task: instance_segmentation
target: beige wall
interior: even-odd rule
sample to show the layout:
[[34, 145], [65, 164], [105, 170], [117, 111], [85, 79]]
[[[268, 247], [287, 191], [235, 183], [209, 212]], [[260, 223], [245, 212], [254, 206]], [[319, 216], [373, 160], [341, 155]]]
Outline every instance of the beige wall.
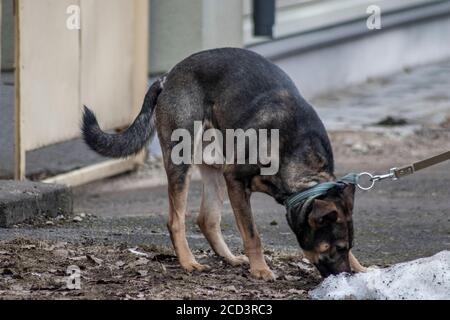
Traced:
[[80, 116], [80, 99], [79, 76], [80, 64], [79, 31], [67, 30], [66, 25], [66, 8], [73, 4], [79, 4], [79, 0], [20, 0], [20, 21], [19, 25], [20, 39], [20, 99], [22, 127], [21, 132], [22, 139], [25, 150], [32, 150], [53, 143], [72, 138], [77, 128], [77, 123], [74, 119]]
[[102, 117], [102, 125], [109, 128], [117, 127], [131, 120], [130, 108], [138, 107], [133, 105], [133, 88], [135, 44], [134, 26], [135, 22], [134, 15], [135, 15], [133, 1], [115, 0], [81, 0], [81, 4], [83, 13], [81, 37], [81, 95], [82, 103], [103, 114], [109, 112], [115, 115]]
[[156, 74], [168, 71], [178, 62], [193, 53], [212, 48], [228, 46], [241, 47], [243, 43], [243, 4], [242, 0], [228, 0], [224, 1], [210, 0], [151, 0], [151, 31], [150, 35], [151, 49], [150, 59], [151, 73]]
[[[145, 94], [147, 69], [147, 25], [148, 1], [142, 0], [20, 0], [20, 85], [21, 129], [22, 143], [26, 151], [80, 136], [79, 124], [83, 104], [89, 105], [96, 113], [105, 129], [115, 128], [129, 124], [136, 115]], [[67, 29], [66, 24], [67, 17], [66, 10], [69, 5], [80, 5], [82, 11], [81, 22], [81, 31]]]

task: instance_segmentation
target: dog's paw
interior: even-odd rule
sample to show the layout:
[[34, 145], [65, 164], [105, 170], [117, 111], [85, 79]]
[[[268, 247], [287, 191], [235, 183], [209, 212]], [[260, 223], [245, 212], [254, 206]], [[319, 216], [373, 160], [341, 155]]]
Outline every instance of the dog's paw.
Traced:
[[372, 266], [370, 266], [366, 268], [366, 272], [370, 272], [378, 270], [381, 270], [382, 268], [378, 266], [374, 265]]
[[251, 269], [250, 272], [252, 277], [256, 279], [271, 282], [276, 280], [276, 276], [271, 270], [267, 268], [268, 269]]
[[352, 267], [353, 272], [358, 273], [366, 273], [370, 271], [371, 271], [371, 269], [363, 266], [361, 265], [358, 266], [353, 268]]
[[243, 255], [239, 256], [234, 256], [230, 258], [226, 258], [226, 262], [230, 264], [231, 266], [236, 267], [249, 264], [249, 260], [247, 256]]
[[194, 261], [192, 262], [181, 263], [181, 264], [183, 268], [186, 272], [191, 273], [196, 271], [201, 272], [209, 271], [211, 268], [211, 267], [207, 265], [203, 265]]

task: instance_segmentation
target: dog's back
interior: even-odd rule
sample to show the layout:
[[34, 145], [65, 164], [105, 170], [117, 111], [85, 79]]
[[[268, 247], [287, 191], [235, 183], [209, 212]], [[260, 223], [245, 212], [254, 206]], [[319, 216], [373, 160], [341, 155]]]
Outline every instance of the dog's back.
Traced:
[[277, 66], [256, 53], [247, 50], [232, 48], [221, 48], [197, 53], [186, 59], [173, 68], [166, 78], [164, 89], [159, 98], [156, 113], [158, 132], [164, 144], [170, 144], [171, 133], [176, 129], [183, 128], [193, 133], [193, 121], [201, 121], [210, 127], [224, 131], [228, 129], [278, 129], [280, 134], [280, 152], [286, 165], [286, 176], [291, 176], [294, 181], [297, 177], [292, 172], [302, 172], [293, 167], [301, 164], [304, 167], [317, 166], [313, 169], [325, 171], [331, 175], [334, 170], [334, 162], [332, 150], [324, 125], [312, 107], [303, 98], [293, 82], [286, 73]]
[[[180, 63], [169, 73], [161, 96], [158, 104], [164, 104], [173, 105], [173, 98], [183, 100], [183, 92], [202, 100], [198, 102], [205, 105], [205, 116], [210, 116], [216, 114], [222, 126], [229, 128], [236, 128], [243, 124], [243, 118], [251, 118], [265, 106], [272, 104], [274, 109], [284, 108], [292, 114], [299, 111], [311, 115], [315, 112], [302, 98], [292, 80], [278, 67], [256, 53], [246, 50], [234, 48], [222, 48], [201, 52], [191, 56]], [[208, 110], [207, 106], [213, 109]], [[208, 115], [208, 111], [213, 111]]]

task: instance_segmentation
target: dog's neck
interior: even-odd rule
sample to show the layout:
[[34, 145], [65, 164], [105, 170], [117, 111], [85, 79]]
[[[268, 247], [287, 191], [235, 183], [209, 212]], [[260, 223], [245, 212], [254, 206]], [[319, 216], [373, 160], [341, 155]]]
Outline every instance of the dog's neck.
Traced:
[[304, 191], [322, 183], [336, 180], [334, 173], [334, 156], [328, 138], [329, 137], [313, 139], [307, 137], [313, 136], [313, 133], [303, 132], [298, 138], [304, 142], [297, 145], [287, 144], [280, 148], [285, 150], [281, 159], [278, 173], [273, 176], [264, 176], [258, 177], [261, 183], [257, 183], [257, 187], [262, 187], [263, 190], [253, 190], [270, 194], [278, 203], [283, 204], [291, 196], [296, 193]]
[[313, 172], [305, 171], [286, 176], [287, 173], [280, 170], [279, 174], [272, 176], [260, 176], [254, 179], [253, 184], [252, 182], [253, 191], [261, 192], [271, 195], [279, 204], [284, 204], [289, 197], [296, 193], [305, 191], [321, 183], [337, 180], [333, 174], [325, 171]]
[[300, 177], [296, 180], [292, 179], [288, 179], [285, 189], [284, 195], [281, 200], [283, 204], [287, 199], [289, 197], [296, 193], [305, 191], [314, 187], [317, 185], [322, 183], [336, 180], [335, 175], [324, 171], [313, 173], [306, 173]]

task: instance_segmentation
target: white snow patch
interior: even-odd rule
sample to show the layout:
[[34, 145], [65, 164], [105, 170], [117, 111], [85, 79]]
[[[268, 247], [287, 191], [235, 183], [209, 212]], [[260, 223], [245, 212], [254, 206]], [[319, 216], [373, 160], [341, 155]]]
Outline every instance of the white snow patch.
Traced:
[[444, 251], [432, 257], [420, 259], [415, 261], [398, 264], [386, 269], [373, 269], [366, 273], [361, 273], [353, 275], [344, 274], [329, 277], [318, 287], [310, 292], [311, 299], [321, 300], [333, 300], [352, 299], [363, 300], [367, 299], [374, 300], [400, 300], [404, 299], [413, 300], [450, 300], [450, 251]]

